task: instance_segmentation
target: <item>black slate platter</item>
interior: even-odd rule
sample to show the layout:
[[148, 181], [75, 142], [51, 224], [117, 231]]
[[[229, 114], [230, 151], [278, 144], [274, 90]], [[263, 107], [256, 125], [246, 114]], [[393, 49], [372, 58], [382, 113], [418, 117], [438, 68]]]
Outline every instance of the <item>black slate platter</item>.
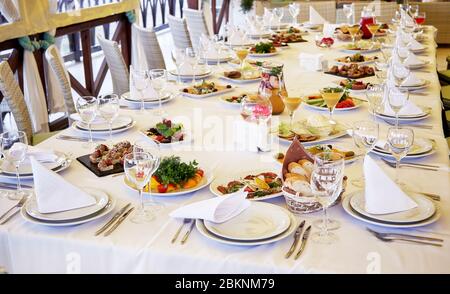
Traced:
[[[365, 74], [365, 75], [355, 78], [356, 77], [351, 77], [351, 79], [355, 79], [353, 80], [369, 77], [376, 75], [374, 74]], [[332, 72], [326, 71], [323, 73], [333, 75], [345, 78], [349, 78], [348, 76], [337, 74], [336, 74]]]
[[110, 170], [106, 171], [100, 171], [97, 166], [97, 164], [92, 164], [89, 158], [90, 154], [89, 154], [77, 158], [78, 161], [87, 168], [98, 177], [102, 177], [110, 175], [124, 172], [124, 170], [123, 165], [119, 163], [114, 165], [114, 168]]

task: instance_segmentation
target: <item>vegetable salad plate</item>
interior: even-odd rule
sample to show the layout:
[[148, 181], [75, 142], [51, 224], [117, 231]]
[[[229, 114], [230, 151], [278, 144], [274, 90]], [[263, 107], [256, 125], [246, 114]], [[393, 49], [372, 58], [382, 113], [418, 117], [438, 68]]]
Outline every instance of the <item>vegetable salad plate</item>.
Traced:
[[[361, 100], [347, 95], [346, 97], [341, 98], [341, 99], [336, 106], [335, 110], [333, 110], [337, 112], [342, 111], [346, 111], [355, 109], [359, 108], [362, 104]], [[328, 111], [328, 109], [326, 103], [322, 97], [320, 93], [318, 94], [313, 94], [306, 97], [307, 98], [306, 103], [304, 103], [305, 106], [312, 109], [324, 111]]]
[[206, 98], [217, 95], [233, 91], [234, 87], [230, 85], [226, 85], [218, 84], [213, 82], [203, 81], [202, 83], [192, 86], [184, 88], [180, 90], [183, 96], [190, 98]]
[[[210, 230], [219, 229], [223, 237], [213, 232], [208, 229], [205, 221], [198, 219], [196, 222], [196, 227], [203, 236], [209, 239], [223, 244], [239, 246], [255, 246], [273, 243], [284, 239], [292, 235], [297, 228], [298, 222], [294, 215], [285, 209], [280, 207], [276, 208], [272, 208], [275, 205], [261, 202], [252, 202], [251, 208], [248, 208], [249, 212], [241, 217], [247, 222], [241, 227], [243, 228], [236, 227], [234, 229], [228, 226], [226, 221], [221, 228], [212, 228]], [[279, 218], [274, 222], [263, 223], [261, 219], [256, 220], [256, 217], [263, 215], [264, 219], [269, 219], [269, 213], [276, 211]], [[286, 219], [283, 214], [287, 215], [289, 219], [289, 224], [288, 228], [284, 230], [280, 229], [286, 226]], [[253, 230], [249, 233], [242, 232], [244, 228], [250, 228]], [[263, 236], [269, 236], [272, 235], [272, 237], [267, 238], [257, 239]], [[224, 237], [225, 235], [234, 237], [235, 239]], [[277, 235], [273, 233], [283, 231]], [[240, 240], [243, 235], [245, 240]], [[228, 222], [235, 222], [233, 219]], [[238, 222], [236, 226], [241, 226]], [[222, 229], [226, 226], [227, 230]], [[236, 217], [239, 218], [241, 214]]]
[[225, 175], [214, 179], [210, 186], [210, 191], [215, 195], [219, 197], [225, 197], [229, 194], [233, 193], [245, 187], [245, 189], [248, 193], [247, 199], [257, 201], [262, 201], [282, 196], [282, 181], [278, 174], [268, 170], [259, 170], [255, 171], [251, 171], [230, 175]]
[[140, 133], [150, 140], [156, 142], [161, 146], [170, 146], [177, 145], [185, 143], [189, 143], [192, 139], [191, 132], [186, 130], [183, 125], [184, 124], [174, 122], [168, 119], [163, 119], [162, 121], [157, 123], [149, 128], [144, 129], [140, 130]]
[[346, 196], [342, 202], [342, 205], [345, 211], [351, 216], [363, 222], [383, 227], [398, 228], [410, 228], [419, 227], [431, 224], [435, 222], [440, 218], [441, 214], [440, 208], [429, 199], [418, 194], [409, 194], [419, 206], [416, 208], [403, 212], [389, 214], [377, 215], [370, 214], [364, 210], [364, 191], [357, 191]]

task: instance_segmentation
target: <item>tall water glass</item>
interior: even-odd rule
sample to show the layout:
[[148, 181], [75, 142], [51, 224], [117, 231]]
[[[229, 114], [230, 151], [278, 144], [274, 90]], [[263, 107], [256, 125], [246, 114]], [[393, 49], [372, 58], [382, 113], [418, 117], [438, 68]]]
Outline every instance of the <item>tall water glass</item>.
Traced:
[[133, 85], [136, 90], [139, 94], [139, 96], [141, 103], [140, 112], [141, 114], [145, 113], [145, 96], [144, 92], [148, 87], [149, 83], [149, 79], [147, 70], [140, 70], [136, 69], [132, 66], [130, 72], [130, 77]]
[[92, 96], [84, 96], [77, 99], [76, 104], [76, 108], [79, 115], [83, 123], [84, 123], [88, 126], [89, 134], [89, 141], [83, 144], [83, 148], [93, 148], [94, 144], [92, 134], [92, 122], [94, 121], [97, 114], [97, 99]]
[[414, 131], [410, 128], [400, 128], [397, 127], [388, 129], [387, 140], [390, 150], [392, 154], [396, 160], [396, 177], [395, 179], [396, 183], [401, 185], [399, 178], [399, 171], [401, 159], [405, 157], [412, 146], [414, 141]]
[[199, 59], [199, 57], [198, 53], [194, 48], [190, 47], [188, 48], [186, 48], [186, 61], [190, 66], [192, 70], [193, 74], [193, 76], [192, 83], [195, 84], [196, 82], [196, 72]]
[[289, 12], [293, 19], [292, 26], [297, 26], [297, 22], [298, 22], [297, 18], [300, 12], [300, 4], [295, 2], [294, 2], [290, 4], [289, 3], [288, 10], [289, 8]]
[[396, 87], [390, 87], [388, 93], [388, 102], [392, 110], [394, 111], [396, 119], [396, 127], [400, 126], [399, 125], [399, 113], [401, 110], [407, 103], [409, 99], [409, 92], [407, 89], [403, 89]]
[[115, 94], [107, 94], [109, 95], [104, 95], [100, 96], [97, 100], [98, 104], [98, 111], [101, 117], [108, 122], [109, 126], [109, 138], [110, 144], [113, 144], [112, 133], [112, 128], [114, 120], [118, 117], [120, 108], [119, 99], [117, 95]]
[[157, 92], [159, 104], [159, 109], [154, 113], [159, 116], [163, 116], [167, 114], [162, 110], [162, 100], [164, 93], [164, 91], [167, 85], [167, 73], [165, 69], [153, 69], [149, 71], [149, 75], [151, 80], [151, 82], [153, 89]]

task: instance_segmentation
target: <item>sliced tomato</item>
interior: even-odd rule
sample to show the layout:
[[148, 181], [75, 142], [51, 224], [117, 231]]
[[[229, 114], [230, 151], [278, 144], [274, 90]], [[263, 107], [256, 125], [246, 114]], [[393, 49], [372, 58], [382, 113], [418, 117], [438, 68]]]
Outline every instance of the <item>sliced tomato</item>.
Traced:
[[202, 178], [204, 174], [204, 171], [201, 169], [197, 169], [196, 173], [199, 174]]
[[159, 184], [157, 188], [159, 193], [166, 193], [168, 189], [168, 186], [166, 185]]

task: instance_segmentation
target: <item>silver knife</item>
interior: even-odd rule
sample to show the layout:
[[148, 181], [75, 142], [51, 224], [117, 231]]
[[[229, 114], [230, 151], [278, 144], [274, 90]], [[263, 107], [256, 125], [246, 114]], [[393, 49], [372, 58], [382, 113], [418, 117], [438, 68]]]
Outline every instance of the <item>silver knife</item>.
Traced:
[[[4, 183], [0, 183], [0, 189], [17, 190], [17, 186], [16, 184]], [[21, 187], [24, 188], [29, 189], [33, 189], [33, 187], [28, 185], [25, 185], [21, 184]]]
[[103, 226], [97, 231], [96, 230], [95, 236], [97, 236], [101, 234], [103, 232], [117, 220], [128, 208], [131, 204], [132, 203], [129, 203], [126, 205], [119, 211]]
[[110, 229], [106, 232], [104, 236], [109, 236], [130, 214], [130, 213], [136, 208], [132, 207], [124, 213]]
[[302, 242], [300, 246], [300, 248], [297, 253], [295, 257], [295, 259], [296, 261], [304, 250], [305, 247], [310, 233], [311, 228], [311, 224], [305, 231], [302, 237]]
[[190, 234], [193, 229], [194, 225], [195, 225], [196, 221], [197, 220], [193, 219], [188, 231], [186, 232], [181, 241], [181, 244], [185, 244], [185, 243], [187, 240]]
[[292, 254], [294, 252], [299, 240], [305, 224], [305, 220], [303, 220], [300, 224], [296, 231], [295, 232], [294, 236], [294, 240], [289, 250], [286, 254], [285, 257], [286, 259], [290, 257]]

